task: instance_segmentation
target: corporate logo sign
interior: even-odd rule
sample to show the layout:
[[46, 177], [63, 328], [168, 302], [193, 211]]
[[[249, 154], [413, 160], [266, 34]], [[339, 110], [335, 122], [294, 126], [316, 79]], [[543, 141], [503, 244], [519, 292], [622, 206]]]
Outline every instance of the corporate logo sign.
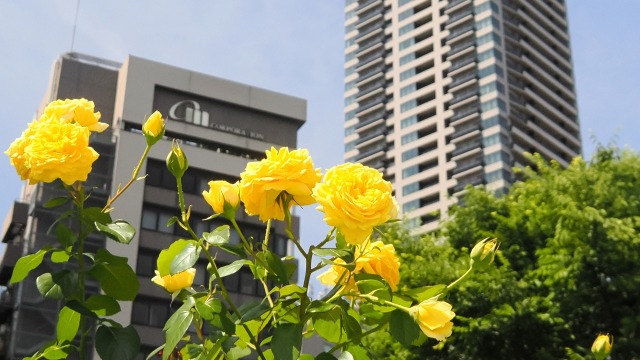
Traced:
[[263, 140], [264, 138], [264, 134], [249, 130], [215, 122], [208, 111], [203, 110], [199, 102], [192, 100], [183, 100], [175, 103], [170, 107], [168, 116], [170, 120], [179, 121], [201, 126], [215, 129], [221, 131], [231, 133], [242, 136]]

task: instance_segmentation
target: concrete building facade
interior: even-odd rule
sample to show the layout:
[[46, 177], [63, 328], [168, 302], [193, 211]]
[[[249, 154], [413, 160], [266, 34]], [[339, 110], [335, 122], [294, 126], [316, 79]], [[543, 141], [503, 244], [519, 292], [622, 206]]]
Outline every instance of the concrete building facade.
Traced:
[[[104, 246], [113, 254], [127, 257], [140, 282], [139, 294], [134, 301], [121, 303], [122, 311], [114, 317], [122, 324], [134, 324], [140, 335], [142, 344], [141, 357], [163, 343], [164, 335], [161, 329], [171, 313], [170, 295], [152, 282], [158, 253], [176, 239], [188, 236], [179, 226], [166, 226], [167, 220], [179, 213], [175, 181], [166, 168], [165, 160], [173, 140], [180, 144], [188, 158], [190, 167], [182, 180], [186, 203], [192, 205], [192, 226], [198, 234], [221, 225], [222, 221], [202, 221], [213, 213], [200, 194], [211, 180], [237, 180], [248, 162], [263, 158], [264, 152], [272, 146], [296, 148], [298, 130], [306, 121], [306, 100], [131, 56], [122, 64], [75, 53], [67, 53], [54, 63], [50, 88], [43, 100], [43, 106], [52, 100], [83, 97], [94, 101], [103, 121], [111, 124], [110, 129], [101, 134], [92, 135], [92, 145], [100, 155], [86, 184], [93, 189], [89, 206], [103, 206], [109, 196], [114, 194], [118, 186], [127, 182], [146, 145], [141, 129], [145, 119], [157, 109], [167, 118], [165, 138], [153, 147], [140, 173], [149, 175], [144, 181], [137, 181], [117, 203], [111, 217], [125, 219], [139, 230], [130, 245], [123, 245], [99, 236], [91, 237], [88, 245], [91, 251]], [[54, 338], [58, 311], [61, 305], [59, 301], [44, 300], [35, 286], [35, 276], [57, 267], [47, 261], [23, 282], [5, 292], [2, 321], [7, 331], [4, 350], [7, 360], [31, 355], [46, 342]], [[46, 232], [62, 209], [55, 211], [42, 207], [47, 200], [64, 194], [55, 183], [25, 186], [21, 200], [16, 203], [5, 221], [2, 240], [8, 245], [0, 270], [0, 284], [6, 286], [13, 266], [18, 258], [57, 240]], [[263, 295], [263, 288], [258, 286], [248, 268], [224, 279], [226, 286], [237, 305]], [[283, 256], [292, 252], [282, 224], [275, 224], [271, 232], [270, 246], [274, 252]], [[238, 220], [246, 236], [264, 237], [265, 224], [239, 211]], [[194, 288], [207, 282], [206, 260], [196, 264], [197, 273]], [[221, 265], [236, 260], [226, 253], [219, 253], [217, 259]], [[299, 232], [299, 219], [293, 217], [294, 234]], [[231, 242], [239, 242], [239, 236], [232, 231]], [[88, 283], [88, 287], [97, 292], [97, 284]]]
[[345, 160], [363, 163], [380, 170], [392, 184], [402, 213], [420, 232], [434, 231], [466, 186], [484, 185], [488, 190], [502, 192], [515, 181], [512, 168], [528, 164], [524, 153], [537, 153], [564, 166], [582, 152], [565, 2], [558, 0], [347, 0], [345, 11]]

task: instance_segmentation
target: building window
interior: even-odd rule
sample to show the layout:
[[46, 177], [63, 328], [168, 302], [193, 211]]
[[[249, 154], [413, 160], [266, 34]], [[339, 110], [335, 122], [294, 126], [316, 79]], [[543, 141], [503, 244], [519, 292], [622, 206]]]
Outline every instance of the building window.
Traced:
[[402, 136], [401, 139], [401, 144], [404, 145], [408, 144], [409, 143], [418, 139], [418, 134], [417, 132], [413, 132]]
[[477, 5], [474, 8], [474, 12], [475, 14], [479, 14], [487, 10], [491, 9], [494, 13], [499, 13], [499, 7], [492, 1], [487, 1], [487, 2]]
[[413, 115], [409, 117], [402, 120], [401, 121], [401, 128], [405, 128], [418, 122], [418, 120], [417, 115]]
[[494, 32], [489, 33], [481, 36], [477, 38], [476, 42], [477, 46], [479, 46], [483, 44], [488, 43], [492, 41], [496, 43], [497, 45], [501, 45], [501, 38], [498, 34]]
[[350, 81], [345, 84], [345, 91], [347, 91], [353, 88], [355, 88], [355, 81]]
[[350, 126], [346, 128], [345, 129], [345, 136], [348, 136], [355, 133], [355, 126]]
[[499, 134], [494, 134], [483, 138], [483, 147], [488, 147], [497, 144], [509, 145], [509, 141], [505, 134], [497, 133]]
[[415, 83], [411, 84], [400, 89], [400, 96], [403, 97], [409, 94], [410, 94], [416, 90], [416, 84]]
[[400, 58], [400, 65], [403, 65], [408, 63], [414, 60], [415, 58], [415, 54], [413, 51], [412, 53], [405, 55]]
[[501, 82], [497, 82], [495, 81], [482, 86], [480, 86], [479, 91], [481, 95], [484, 95], [492, 92], [497, 91], [500, 93], [504, 94], [504, 86]]
[[402, 160], [405, 161], [413, 158], [419, 155], [418, 153], [418, 149], [416, 148], [405, 151], [405, 152], [402, 153]]
[[500, 29], [500, 24], [498, 20], [492, 16], [483, 19], [476, 22], [475, 25], [475, 30], [479, 30], [486, 27], [491, 26], [496, 29]]
[[414, 200], [403, 204], [403, 213], [408, 213], [412, 211], [420, 208], [420, 201], [418, 200]]
[[353, 110], [346, 113], [345, 114], [345, 121], [351, 120], [351, 119], [355, 118], [356, 112], [356, 110]]
[[487, 101], [480, 104], [481, 110], [482, 112], [486, 112], [495, 108], [498, 108], [504, 111], [506, 111], [506, 105], [504, 101], [500, 99], [493, 99], [488, 101]]
[[412, 99], [412, 100], [406, 102], [402, 104], [401, 105], [401, 112], [405, 112], [410, 110], [417, 106], [417, 101], [416, 99]]
[[354, 95], [352, 95], [346, 98], [345, 99], [345, 106], [347, 106], [355, 102], [356, 96]]
[[411, 166], [405, 169], [403, 169], [402, 173], [402, 177], [405, 178], [409, 177], [418, 173], [419, 171], [419, 166], [417, 165], [413, 165], [415, 166]]
[[353, 51], [349, 53], [345, 56], [345, 62], [347, 62], [355, 58], [355, 51]]
[[508, 171], [504, 170], [500, 169], [502, 170], [498, 170], [490, 172], [486, 174], [485, 175], [485, 179], [486, 183], [489, 183], [501, 180], [508, 181], [506, 182], [510, 181], [510, 174]]
[[499, 60], [502, 60], [502, 55], [500, 51], [496, 49], [489, 49], [478, 54], [477, 57], [478, 62], [482, 62], [483, 61], [494, 57]]
[[507, 162], [509, 158], [507, 154], [502, 151], [498, 151], [484, 156], [484, 161], [485, 165], [489, 165], [495, 163], [499, 161]]
[[493, 64], [479, 70], [478, 73], [479, 78], [482, 78], [488, 76], [492, 74], [496, 74], [501, 77], [503, 76], [503, 71], [501, 67], [495, 64]]
[[355, 141], [353, 141], [346, 144], [345, 145], [344, 151], [347, 152], [352, 150], [355, 149], [356, 144]]
[[[195, 168], [189, 168], [182, 178], [183, 191], [188, 194], [201, 195], [202, 191], [209, 189], [208, 182], [212, 180], [224, 180], [232, 183], [238, 180], [238, 178], [222, 174]], [[153, 186], [174, 191], [177, 189], [175, 179], [166, 166], [165, 161], [153, 160], [148, 160], [146, 171], [148, 175], [145, 180], [145, 184], [149, 186]]]
[[406, 80], [407, 79], [415, 75], [416, 73], [415, 67], [411, 69], [407, 70], [400, 73], [400, 81]]
[[399, 35], [402, 35], [411, 31], [414, 30], [415, 26], [414, 23], [411, 23], [401, 27], [399, 30]]
[[498, 124], [506, 128], [508, 127], [508, 123], [505, 118], [504, 118], [500, 116], [494, 116], [487, 119], [483, 119], [482, 122], [482, 129], [487, 129], [494, 126], [498, 125]]
[[405, 196], [418, 191], [420, 190], [420, 186], [419, 182], [415, 182], [415, 183], [410, 184], [403, 187], [402, 192], [404, 196]]
[[151, 298], [147, 298], [138, 296], [133, 302], [132, 323], [136, 324], [153, 326], [156, 327], [160, 327], [164, 326], [169, 317], [171, 308], [169, 303], [163, 299]]
[[399, 50], [403, 50], [415, 44], [415, 39], [413, 38], [411, 38], [401, 42], [399, 45]]
[[398, 20], [401, 21], [413, 15], [414, 13], [414, 8], [410, 8], [400, 13], [398, 17]]

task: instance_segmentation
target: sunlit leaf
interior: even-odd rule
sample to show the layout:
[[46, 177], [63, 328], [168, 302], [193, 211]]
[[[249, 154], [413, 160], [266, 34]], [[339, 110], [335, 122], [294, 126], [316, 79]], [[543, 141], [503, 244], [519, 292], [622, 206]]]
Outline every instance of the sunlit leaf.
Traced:
[[18, 283], [24, 279], [31, 271], [35, 269], [41, 264], [48, 249], [42, 249], [35, 253], [19, 258], [16, 263], [10, 280], [10, 284]]

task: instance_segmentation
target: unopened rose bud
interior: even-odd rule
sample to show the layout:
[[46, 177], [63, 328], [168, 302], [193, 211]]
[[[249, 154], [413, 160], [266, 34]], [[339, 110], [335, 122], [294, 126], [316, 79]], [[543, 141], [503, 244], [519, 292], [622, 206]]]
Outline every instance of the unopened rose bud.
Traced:
[[142, 128], [143, 133], [145, 136], [148, 145], [151, 146], [155, 144], [158, 141], [163, 138], [165, 131], [165, 123], [163, 118], [160, 112], [156, 111], [147, 119]]
[[174, 142], [172, 144], [171, 150], [167, 157], [166, 161], [167, 167], [172, 174], [177, 178], [181, 178], [187, 170], [189, 165], [186, 157], [179, 145]]
[[595, 340], [591, 348], [591, 350], [597, 360], [603, 360], [607, 358], [611, 351], [613, 343], [613, 337], [609, 334], [599, 334]]
[[235, 213], [240, 203], [240, 191], [238, 182], [232, 184], [226, 181], [218, 180], [220, 181], [210, 181], [208, 184], [211, 190], [207, 191], [203, 191], [202, 194], [205, 200], [212, 208], [215, 213], [220, 214], [224, 214], [228, 216], [233, 216]]
[[499, 246], [499, 241], [495, 238], [487, 238], [477, 243], [471, 251], [470, 257], [471, 259], [471, 267], [480, 270], [486, 268], [494, 262], [495, 254]]

